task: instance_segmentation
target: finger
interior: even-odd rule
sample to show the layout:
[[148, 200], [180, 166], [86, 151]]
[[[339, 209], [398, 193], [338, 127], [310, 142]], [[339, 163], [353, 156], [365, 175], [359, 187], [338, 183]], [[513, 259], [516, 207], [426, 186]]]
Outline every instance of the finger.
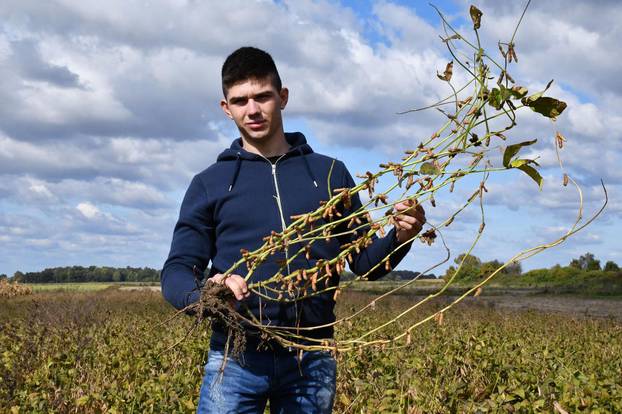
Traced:
[[399, 230], [403, 230], [408, 231], [412, 229], [413, 228], [413, 224], [406, 222], [408, 221], [399, 220], [397, 221], [396, 222], [396, 227], [399, 227]]
[[399, 227], [399, 229], [403, 229], [409, 231], [415, 229], [417, 234], [422, 228], [424, 223], [419, 220], [417, 220], [410, 216], [406, 216], [402, 218], [400, 217], [397, 221], [396, 219], [396, 223]]
[[250, 294], [248, 287], [248, 286], [245, 279], [239, 275], [234, 274], [230, 277], [240, 288], [244, 297], [248, 297]]
[[222, 284], [226, 276], [222, 274], [218, 273], [209, 279], [210, 280], [214, 283], [221, 284]]
[[412, 208], [411, 206], [403, 202], [401, 202], [394, 205], [395, 210], [399, 212], [404, 212]]
[[403, 214], [403, 215], [396, 216], [396, 218], [398, 221], [405, 222], [410, 224], [414, 224], [418, 221], [419, 221], [416, 217], [408, 215]]
[[237, 300], [242, 300], [249, 295], [248, 289], [246, 283], [243, 278], [237, 275], [232, 275], [224, 281], [226, 285], [234, 294]]
[[227, 287], [232, 291], [234, 295], [237, 300], [242, 300], [244, 297], [244, 295], [241, 288], [235, 281], [228, 278], [224, 282]]

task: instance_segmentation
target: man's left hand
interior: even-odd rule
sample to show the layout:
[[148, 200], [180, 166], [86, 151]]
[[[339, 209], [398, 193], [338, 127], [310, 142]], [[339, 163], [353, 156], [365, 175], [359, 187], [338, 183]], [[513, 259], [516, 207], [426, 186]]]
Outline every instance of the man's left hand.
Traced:
[[409, 199], [405, 201], [395, 204], [394, 209], [399, 213], [394, 216], [397, 241], [401, 244], [415, 237], [421, 230], [423, 225], [426, 221], [425, 216], [425, 212], [422, 206], [412, 199]]

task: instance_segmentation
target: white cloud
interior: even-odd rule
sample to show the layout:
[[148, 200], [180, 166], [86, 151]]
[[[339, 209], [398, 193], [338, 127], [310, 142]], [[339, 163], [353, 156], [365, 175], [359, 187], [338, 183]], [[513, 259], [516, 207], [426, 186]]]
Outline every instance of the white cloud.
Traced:
[[101, 211], [95, 206], [93, 204], [86, 202], [85, 202], [78, 204], [76, 207], [79, 212], [85, 217], [89, 219], [92, 219], [102, 215]]
[[[0, 233], [9, 246], [6, 254], [18, 257], [22, 242], [39, 250], [41, 257], [66, 256], [78, 262], [85, 252], [112, 262], [121, 258], [113, 252], [127, 251], [126, 261], [142, 258], [157, 266], [162, 257], [136, 252], [144, 247], [165, 254], [180, 197], [191, 176], [211, 164], [237, 133], [224, 119], [218, 104], [221, 95], [219, 72], [224, 57], [238, 46], [250, 44], [270, 50], [292, 95], [285, 117], [305, 120], [306, 134], [343, 153], [354, 147], [371, 152], [381, 162], [396, 157], [429, 136], [444, 120], [435, 111], [398, 116], [396, 112], [429, 104], [450, 94], [447, 85], [436, 78], [449, 59], [438, 37], [439, 29], [410, 8], [378, 0], [365, 19], [337, 3], [325, 1], [189, 2], [184, 1], [128, 2], [8, 0], [0, 4], [0, 206]], [[514, 78], [534, 92], [552, 78], [557, 81], [549, 93], [568, 102], [569, 107], [555, 124], [526, 110], [509, 142], [539, 137], [538, 144], [523, 153], [539, 160], [546, 178], [543, 194], [525, 175], [490, 183], [488, 199], [492, 208], [508, 207], [556, 221], [571, 217], [576, 208], [576, 193], [562, 186], [552, 140], [557, 129], [569, 139], [562, 153], [566, 168], [586, 189], [586, 207], [595, 207], [603, 199], [598, 180], [603, 177], [609, 185], [611, 199], [605, 219], [615, 224], [621, 213], [619, 155], [622, 148], [622, 119], [617, 110], [622, 104], [622, 82], [617, 78], [622, 51], [618, 46], [622, 8], [619, 2], [533, 2], [517, 35], [518, 64]], [[508, 39], [520, 13], [519, 3], [483, 0], [480, 8], [484, 11], [482, 39], [496, 54], [496, 40]], [[440, 220], [458, 202], [438, 199], [439, 208], [430, 211], [431, 218]], [[466, 212], [460, 232], [477, 221], [476, 212]], [[467, 242], [466, 235], [447, 235], [461, 250]], [[467, 78], [455, 65], [454, 81], [459, 84]], [[601, 235], [602, 244], [610, 243], [607, 235]], [[463, 1], [465, 17], [469, 4]]]

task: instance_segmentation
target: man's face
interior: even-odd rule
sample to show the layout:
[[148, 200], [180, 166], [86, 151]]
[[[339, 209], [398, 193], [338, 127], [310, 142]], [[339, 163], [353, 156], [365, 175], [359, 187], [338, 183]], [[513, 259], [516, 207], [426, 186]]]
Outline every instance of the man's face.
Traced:
[[288, 97], [288, 91], [285, 87], [278, 92], [272, 84], [270, 78], [251, 79], [235, 84], [228, 89], [226, 99], [221, 100], [221, 106], [226, 115], [234, 121], [243, 137], [247, 140], [254, 141], [267, 141], [273, 138], [277, 132], [282, 131], [282, 123], [281, 110], [285, 108]]

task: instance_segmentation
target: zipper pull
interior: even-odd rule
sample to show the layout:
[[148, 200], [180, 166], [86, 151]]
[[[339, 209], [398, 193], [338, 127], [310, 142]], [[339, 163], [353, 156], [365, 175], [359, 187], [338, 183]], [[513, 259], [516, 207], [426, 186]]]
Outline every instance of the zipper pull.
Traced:
[[272, 175], [276, 175], [276, 164], [271, 164], [272, 168]]

